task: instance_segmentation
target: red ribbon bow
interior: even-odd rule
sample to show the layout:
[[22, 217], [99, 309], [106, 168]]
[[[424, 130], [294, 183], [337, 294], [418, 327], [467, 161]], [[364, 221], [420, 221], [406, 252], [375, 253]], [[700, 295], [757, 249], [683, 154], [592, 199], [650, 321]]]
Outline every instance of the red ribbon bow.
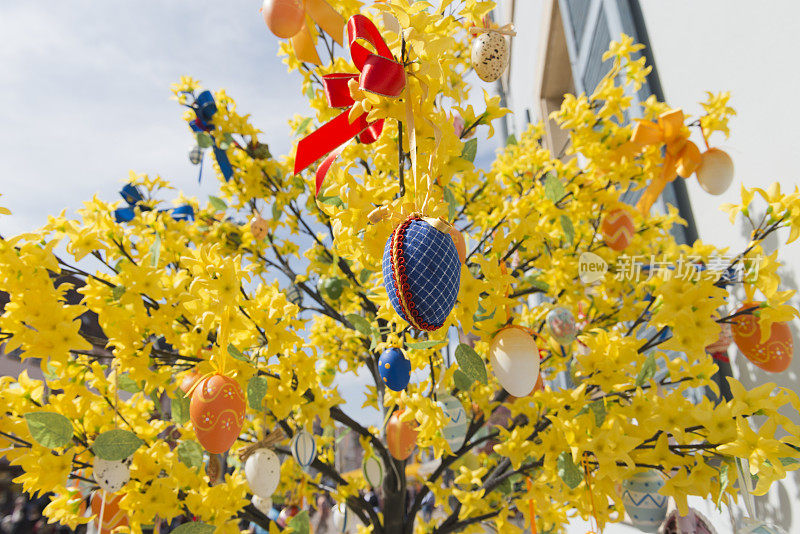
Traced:
[[[351, 79], [357, 79], [362, 90], [385, 96], [397, 97], [403, 92], [406, 82], [404, 66], [395, 59], [374, 23], [364, 15], [355, 14], [347, 22], [347, 32], [352, 61], [361, 74], [335, 73], [323, 76], [324, 88], [329, 105], [338, 108], [346, 108], [341, 114], [298, 142], [293, 173], [298, 174], [323, 156], [328, 155], [318, 168], [316, 174], [316, 191], [317, 195], [331, 165], [352, 138], [357, 137], [363, 143], [368, 144], [377, 140], [382, 131], [383, 119], [372, 122], [367, 122], [367, 113], [362, 113], [350, 123], [349, 112], [355, 102], [351, 96], [348, 84]], [[374, 52], [360, 44], [359, 39], [373, 45]]]

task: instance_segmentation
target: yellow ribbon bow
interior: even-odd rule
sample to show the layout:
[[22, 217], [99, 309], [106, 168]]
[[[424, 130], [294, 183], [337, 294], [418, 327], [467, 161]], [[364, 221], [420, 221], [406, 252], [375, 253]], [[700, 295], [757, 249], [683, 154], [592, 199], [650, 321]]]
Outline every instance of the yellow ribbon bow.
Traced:
[[330, 35], [339, 45], [343, 47], [343, 33], [346, 21], [335, 9], [324, 0], [304, 0], [304, 7], [306, 15], [306, 21], [298, 34], [291, 38], [292, 45], [298, 60], [318, 65], [322, 64], [315, 47], [316, 43], [316, 35], [312, 35], [311, 28], [315, 22], [324, 32]]
[[687, 179], [697, 169], [701, 162], [701, 153], [696, 144], [689, 140], [689, 131], [684, 126], [684, 115], [681, 109], [673, 109], [662, 113], [659, 117], [657, 123], [645, 120], [638, 121], [627, 148], [633, 148], [638, 154], [645, 146], [665, 144], [666, 152], [661, 175], [652, 181], [638, 202], [636, 207], [644, 215], [648, 214], [652, 205], [662, 192], [668, 182], [674, 180], [677, 175]]

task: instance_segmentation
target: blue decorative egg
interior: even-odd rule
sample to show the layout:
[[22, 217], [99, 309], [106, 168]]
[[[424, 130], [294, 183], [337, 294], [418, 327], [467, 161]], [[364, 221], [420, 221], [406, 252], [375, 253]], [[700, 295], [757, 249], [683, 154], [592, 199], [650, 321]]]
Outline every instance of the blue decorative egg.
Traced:
[[418, 216], [412, 216], [396, 227], [386, 243], [382, 263], [384, 283], [390, 302], [399, 315], [416, 329], [432, 331], [442, 327], [455, 304], [460, 285], [460, 269], [461, 265], [456, 247], [448, 232], [449, 225], [440, 221], [433, 221], [438, 226], [440, 222], [443, 229], [439, 229]]
[[575, 340], [578, 332], [573, 314], [565, 308], [558, 307], [551, 310], [546, 317], [546, 322], [553, 337], [560, 345], [568, 345]]
[[302, 429], [296, 433], [291, 442], [291, 450], [293, 457], [297, 463], [304, 469], [308, 468], [313, 462], [316, 457], [316, 444], [313, 436]]
[[382, 378], [385, 385], [390, 389], [394, 391], [403, 391], [407, 386], [410, 379], [411, 366], [410, 361], [406, 359], [401, 349], [395, 347], [384, 350], [379, 359], [379, 373]]
[[456, 452], [463, 444], [469, 424], [469, 417], [461, 402], [455, 397], [448, 394], [438, 395], [438, 405], [442, 408], [445, 418], [445, 425], [441, 431], [443, 436], [447, 441], [450, 447], [451, 451]]
[[622, 498], [626, 511], [633, 525], [644, 532], [656, 532], [666, 517], [668, 500], [667, 496], [660, 494], [659, 491], [666, 483], [657, 470], [648, 470], [634, 475], [622, 482], [623, 493]]

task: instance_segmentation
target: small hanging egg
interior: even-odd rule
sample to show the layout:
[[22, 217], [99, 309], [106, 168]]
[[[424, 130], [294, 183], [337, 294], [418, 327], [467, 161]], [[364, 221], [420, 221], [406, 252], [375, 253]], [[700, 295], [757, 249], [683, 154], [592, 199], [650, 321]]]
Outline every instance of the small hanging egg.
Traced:
[[269, 498], [263, 498], [257, 495], [254, 495], [251, 500], [252, 503], [257, 510], [266, 515], [267, 515], [272, 507], [272, 499], [268, 497]]
[[315, 369], [318, 375], [319, 382], [325, 387], [329, 388], [333, 384], [336, 374], [336, 368], [331, 363], [324, 359], [319, 359], [315, 364]]
[[343, 503], [337, 503], [333, 508], [332, 515], [332, 519], [334, 527], [340, 532], [343, 533], [347, 532], [349, 525], [349, 517], [348, 510], [347, 506]]
[[193, 391], [190, 406], [190, 416], [198, 441], [209, 453], [216, 454], [224, 453], [231, 447], [238, 437], [244, 422], [244, 415], [246, 410], [245, 397], [241, 388], [235, 380], [225, 375], [216, 374], [202, 380]]
[[403, 391], [407, 386], [410, 379], [411, 366], [410, 361], [406, 359], [401, 349], [393, 347], [384, 350], [379, 359], [378, 363], [380, 376], [387, 387], [393, 391]]
[[223, 467], [221, 458], [219, 454], [210, 454], [207, 462], [205, 468], [206, 473], [209, 478], [209, 484], [213, 486], [221, 482], [223, 473], [222, 472]]
[[460, 262], [464, 264], [466, 260], [466, 244], [465, 239], [463, 233], [457, 230], [454, 226], [450, 228], [449, 233], [455, 245]]
[[186, 374], [182, 380], [179, 387], [181, 391], [185, 394], [189, 392], [196, 382], [200, 377], [199, 373], [193, 369]]
[[298, 306], [302, 305], [303, 299], [303, 295], [300, 289], [296, 285], [292, 284], [287, 287], [284, 291], [288, 301]]
[[396, 411], [391, 416], [386, 426], [386, 443], [390, 453], [394, 458], [401, 461], [410, 457], [416, 445], [416, 440], [418, 432], [414, 421], [400, 421], [400, 412]]
[[737, 534], [786, 534], [786, 531], [782, 528], [757, 519], [753, 519], [745, 516], [742, 521], [742, 529], [737, 531]]
[[128, 519], [127, 515], [119, 506], [123, 496], [119, 494], [105, 494], [105, 504], [103, 507], [103, 490], [92, 492], [91, 501], [91, 506], [92, 514], [95, 515], [95, 522], [99, 524], [101, 508], [103, 513], [102, 522], [100, 529], [101, 534], [108, 534], [114, 529], [128, 525]]
[[499, 79], [507, 67], [509, 59], [509, 49], [504, 36], [500, 33], [491, 31], [487, 31], [477, 36], [473, 42], [471, 53], [471, 59], [473, 68], [480, 79], [486, 82], [493, 82]]
[[702, 154], [702, 160], [700, 165], [696, 171], [698, 182], [703, 189], [710, 194], [715, 195], [719, 195], [725, 192], [732, 183], [734, 175], [734, 165], [732, 160], [727, 153], [719, 149], [711, 148]]
[[266, 499], [272, 496], [280, 481], [280, 461], [276, 453], [272, 450], [268, 448], [260, 448], [250, 455], [245, 462], [244, 469], [247, 482], [253, 494]]
[[301, 31], [305, 20], [305, 13], [302, 0], [264, 0], [261, 9], [262, 16], [270, 31], [276, 36], [283, 39], [291, 38]]
[[291, 505], [283, 508], [280, 513], [278, 519], [278, 524], [284, 527], [289, 523], [289, 521], [299, 513], [299, 509], [296, 505]]
[[658, 471], [651, 469], [634, 475], [622, 482], [623, 493], [622, 498], [625, 509], [634, 527], [646, 532], [656, 532], [666, 517], [668, 502], [668, 498], [658, 492], [665, 485], [665, 481]]
[[518, 397], [526, 396], [531, 393], [535, 386], [539, 373], [539, 353], [534, 339], [526, 329], [512, 325], [502, 329], [494, 336], [489, 349], [489, 357], [492, 369], [500, 384], [509, 394]]
[[437, 404], [442, 408], [445, 419], [445, 425], [441, 431], [443, 436], [448, 443], [452, 452], [457, 451], [463, 445], [469, 422], [468, 416], [462, 404], [457, 398], [452, 395], [446, 394], [438, 395], [438, 400]]
[[362, 471], [364, 478], [370, 486], [377, 488], [381, 486], [384, 478], [384, 467], [382, 461], [371, 454], [369, 454], [364, 457], [362, 464]]
[[250, 229], [253, 236], [256, 240], [261, 241], [267, 236], [268, 232], [268, 222], [264, 219], [263, 219], [259, 213], [255, 213], [253, 217], [250, 222]]
[[546, 322], [553, 337], [560, 345], [568, 345], [575, 340], [578, 332], [573, 314], [565, 308], [558, 307], [551, 310], [546, 317]]
[[[752, 314], [742, 314], [733, 318], [732, 332], [734, 341], [739, 349], [752, 363], [765, 371], [775, 373], [784, 371], [789, 367], [793, 354], [793, 339], [788, 324], [784, 322], [774, 322], [771, 326], [770, 336], [765, 342], [761, 342], [761, 329], [756, 316]], [[747, 302], [736, 313], [759, 306], [760, 303]]]
[[421, 330], [432, 331], [442, 327], [455, 304], [460, 284], [461, 267], [456, 247], [448, 232], [450, 226], [440, 221], [432, 221], [436, 226], [418, 216], [411, 216], [396, 227], [386, 243], [382, 261], [383, 280], [390, 302], [397, 313], [414, 327]]
[[110, 494], [119, 491], [130, 479], [130, 459], [119, 461], [110, 461], [95, 457], [93, 462], [94, 478], [100, 488]]
[[612, 249], [616, 251], [623, 251], [631, 242], [635, 233], [635, 228], [632, 216], [626, 209], [619, 208], [611, 211], [605, 215], [601, 224], [601, 232], [607, 245]]
[[203, 156], [203, 152], [201, 148], [196, 145], [190, 150], [189, 155], [189, 159], [192, 164], [197, 165], [202, 161]]
[[291, 449], [292, 455], [295, 460], [303, 469], [307, 469], [313, 462], [316, 457], [316, 443], [313, 436], [302, 428], [296, 433], [291, 442]]

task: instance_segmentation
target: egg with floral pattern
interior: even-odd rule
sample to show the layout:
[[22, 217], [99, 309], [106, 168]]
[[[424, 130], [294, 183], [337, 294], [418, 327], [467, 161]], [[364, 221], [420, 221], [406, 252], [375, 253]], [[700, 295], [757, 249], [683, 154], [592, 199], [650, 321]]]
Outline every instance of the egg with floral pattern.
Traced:
[[209, 453], [216, 454], [224, 453], [231, 447], [238, 437], [243, 425], [246, 408], [245, 396], [239, 384], [232, 378], [219, 374], [215, 374], [200, 381], [194, 389], [190, 404], [190, 416], [198, 441]]
[[756, 316], [751, 313], [743, 314], [745, 310], [759, 307], [761, 303], [755, 302], [748, 302], [737, 310], [737, 316], [733, 318], [732, 332], [734, 341], [739, 349], [753, 364], [766, 371], [775, 373], [784, 371], [789, 367], [793, 354], [793, 338], [788, 324], [784, 322], [772, 322], [769, 338], [762, 342], [761, 335], [761, 329]]
[[503, 35], [497, 32], [489, 31], [479, 35], [475, 39], [472, 46], [471, 55], [472, 66], [480, 79], [486, 82], [493, 82], [499, 79], [507, 67], [509, 59], [509, 48]]

